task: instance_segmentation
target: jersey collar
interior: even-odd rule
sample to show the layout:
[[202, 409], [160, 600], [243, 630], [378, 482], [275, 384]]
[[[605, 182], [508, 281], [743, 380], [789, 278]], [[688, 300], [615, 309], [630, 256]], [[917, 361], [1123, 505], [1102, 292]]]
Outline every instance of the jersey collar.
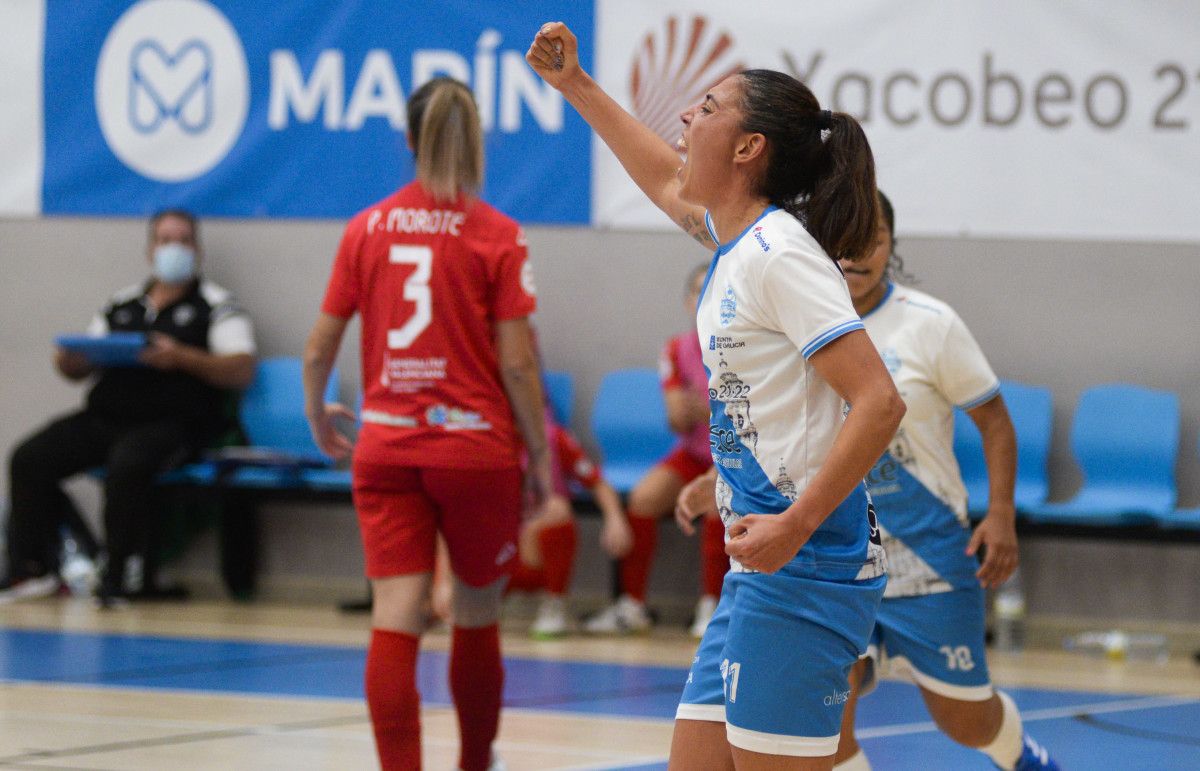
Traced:
[[870, 310], [860, 317], [864, 319], [875, 313], [885, 305], [893, 294], [896, 285], [893, 282], [889, 281], [884, 295], [879, 302]]
[[725, 255], [756, 225], [769, 214], [779, 209], [775, 205], [769, 204], [760, 215], [733, 239], [724, 243], [718, 243], [717, 256]]

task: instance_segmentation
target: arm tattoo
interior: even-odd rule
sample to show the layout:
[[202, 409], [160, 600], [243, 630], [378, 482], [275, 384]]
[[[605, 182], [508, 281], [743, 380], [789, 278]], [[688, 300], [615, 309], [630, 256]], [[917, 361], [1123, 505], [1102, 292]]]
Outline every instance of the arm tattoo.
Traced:
[[689, 213], [683, 216], [679, 223], [683, 230], [691, 236], [704, 247], [715, 248], [717, 245], [711, 236], [706, 225], [702, 220], [698, 220], [694, 215]]

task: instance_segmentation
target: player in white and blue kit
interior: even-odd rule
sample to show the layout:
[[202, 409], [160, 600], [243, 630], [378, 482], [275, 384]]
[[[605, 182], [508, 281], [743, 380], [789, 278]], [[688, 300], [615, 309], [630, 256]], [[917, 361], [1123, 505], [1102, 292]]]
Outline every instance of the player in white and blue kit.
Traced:
[[[1003, 769], [1057, 769], [1043, 748], [1023, 734], [1020, 717], [1010, 697], [993, 688], [988, 675], [984, 643], [984, 587], [1001, 585], [1017, 566], [1013, 486], [1016, 452], [1015, 437], [996, 377], [982, 351], [959, 316], [944, 302], [893, 281], [904, 270], [894, 255], [894, 211], [881, 192], [881, 216], [875, 248], [866, 259], [842, 263], [855, 306], [909, 408], [890, 446], [867, 478], [889, 560], [889, 580], [872, 639], [871, 654], [852, 673], [856, 693], [846, 708], [837, 768], [843, 771], [862, 771], [871, 767], [854, 739], [853, 724], [856, 697], [873, 687], [877, 668], [885, 664], [894, 672], [906, 673], [920, 688], [931, 715], [946, 734], [961, 743], [979, 749]], [[953, 408], [964, 409], [981, 430], [990, 480], [989, 508], [986, 516], [972, 534], [967, 517], [965, 490], [953, 452]], [[983, 547], [982, 566], [974, 555]]]
[[847, 674], [867, 645], [886, 580], [884, 558], [862, 480], [898, 427], [904, 405], [855, 312], [836, 257], [867, 254], [877, 219], [873, 157], [861, 128], [851, 116], [823, 111], [808, 88], [787, 74], [763, 70], [745, 70], [712, 86], [702, 102], [682, 113], [682, 137], [676, 150], [623, 110], [579, 67], [574, 36], [561, 24], [544, 25], [526, 59], [547, 82], [559, 89], [609, 146], [641, 189], [682, 228], [716, 250], [697, 311], [697, 326], [709, 381], [711, 450], [721, 483], [717, 494], [732, 562], [717, 609], [701, 642], [678, 708], [671, 753], [672, 768], [831, 768], [849, 688]]

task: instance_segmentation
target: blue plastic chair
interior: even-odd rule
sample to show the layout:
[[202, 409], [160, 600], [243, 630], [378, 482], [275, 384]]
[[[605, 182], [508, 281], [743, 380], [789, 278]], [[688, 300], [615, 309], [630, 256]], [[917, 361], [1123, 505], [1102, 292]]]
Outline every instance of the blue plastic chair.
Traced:
[[543, 372], [543, 386], [556, 420], [562, 426], [570, 426], [573, 413], [574, 397], [574, 383], [572, 375], [568, 372], [547, 370]]
[[[240, 467], [227, 478], [227, 483], [240, 487], [265, 488], [293, 486], [299, 483], [299, 472], [305, 468], [328, 467], [331, 460], [321, 453], [313, 440], [304, 411], [304, 403], [301, 360], [297, 357], [275, 357], [261, 360], [258, 364], [255, 380], [243, 395], [240, 410], [240, 418], [250, 446], [246, 448], [232, 448], [224, 455], [217, 453], [218, 462]], [[336, 368], [331, 374], [325, 395], [327, 402], [336, 399], [338, 378]]]
[[1176, 498], [1174, 471], [1180, 431], [1180, 410], [1177, 395], [1132, 385], [1114, 384], [1093, 387], [1082, 394], [1074, 416], [1071, 435], [1072, 450], [1084, 476], [1084, 483], [1075, 497], [1068, 501], [1032, 507], [1027, 513], [1032, 521], [1044, 523], [1116, 526], [1147, 523], [1155, 516], [1166, 515], [1174, 509]]
[[[1015, 507], [1021, 511], [1044, 504], [1048, 495], [1048, 461], [1051, 443], [1053, 415], [1052, 396], [1049, 388], [1001, 380], [1001, 393], [1013, 423], [1018, 447], [1017, 474], [1014, 496]], [[974, 423], [964, 411], [955, 410], [954, 449], [968, 494], [968, 508], [973, 515], [986, 513], [989, 501], [988, 477], [981, 436]]]
[[671, 448], [676, 440], [667, 423], [665, 407], [657, 373], [652, 369], [631, 369], [609, 372], [601, 381], [594, 402], [591, 419], [593, 434], [604, 455], [604, 473], [607, 480], [618, 492], [627, 493]]
[[[1188, 509], [1177, 509], [1170, 512], [1156, 514], [1152, 517], [1159, 527], [1166, 529], [1200, 530], [1200, 507]], [[1200, 442], [1197, 449], [1200, 450]]]

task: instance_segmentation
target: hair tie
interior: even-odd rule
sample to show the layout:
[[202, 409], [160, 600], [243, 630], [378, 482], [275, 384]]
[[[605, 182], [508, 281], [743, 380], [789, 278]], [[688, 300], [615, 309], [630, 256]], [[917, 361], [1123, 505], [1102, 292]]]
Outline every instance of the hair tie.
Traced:
[[831, 110], [820, 110], [817, 118], [816, 125], [819, 130], [830, 130], [833, 125], [833, 116]]

